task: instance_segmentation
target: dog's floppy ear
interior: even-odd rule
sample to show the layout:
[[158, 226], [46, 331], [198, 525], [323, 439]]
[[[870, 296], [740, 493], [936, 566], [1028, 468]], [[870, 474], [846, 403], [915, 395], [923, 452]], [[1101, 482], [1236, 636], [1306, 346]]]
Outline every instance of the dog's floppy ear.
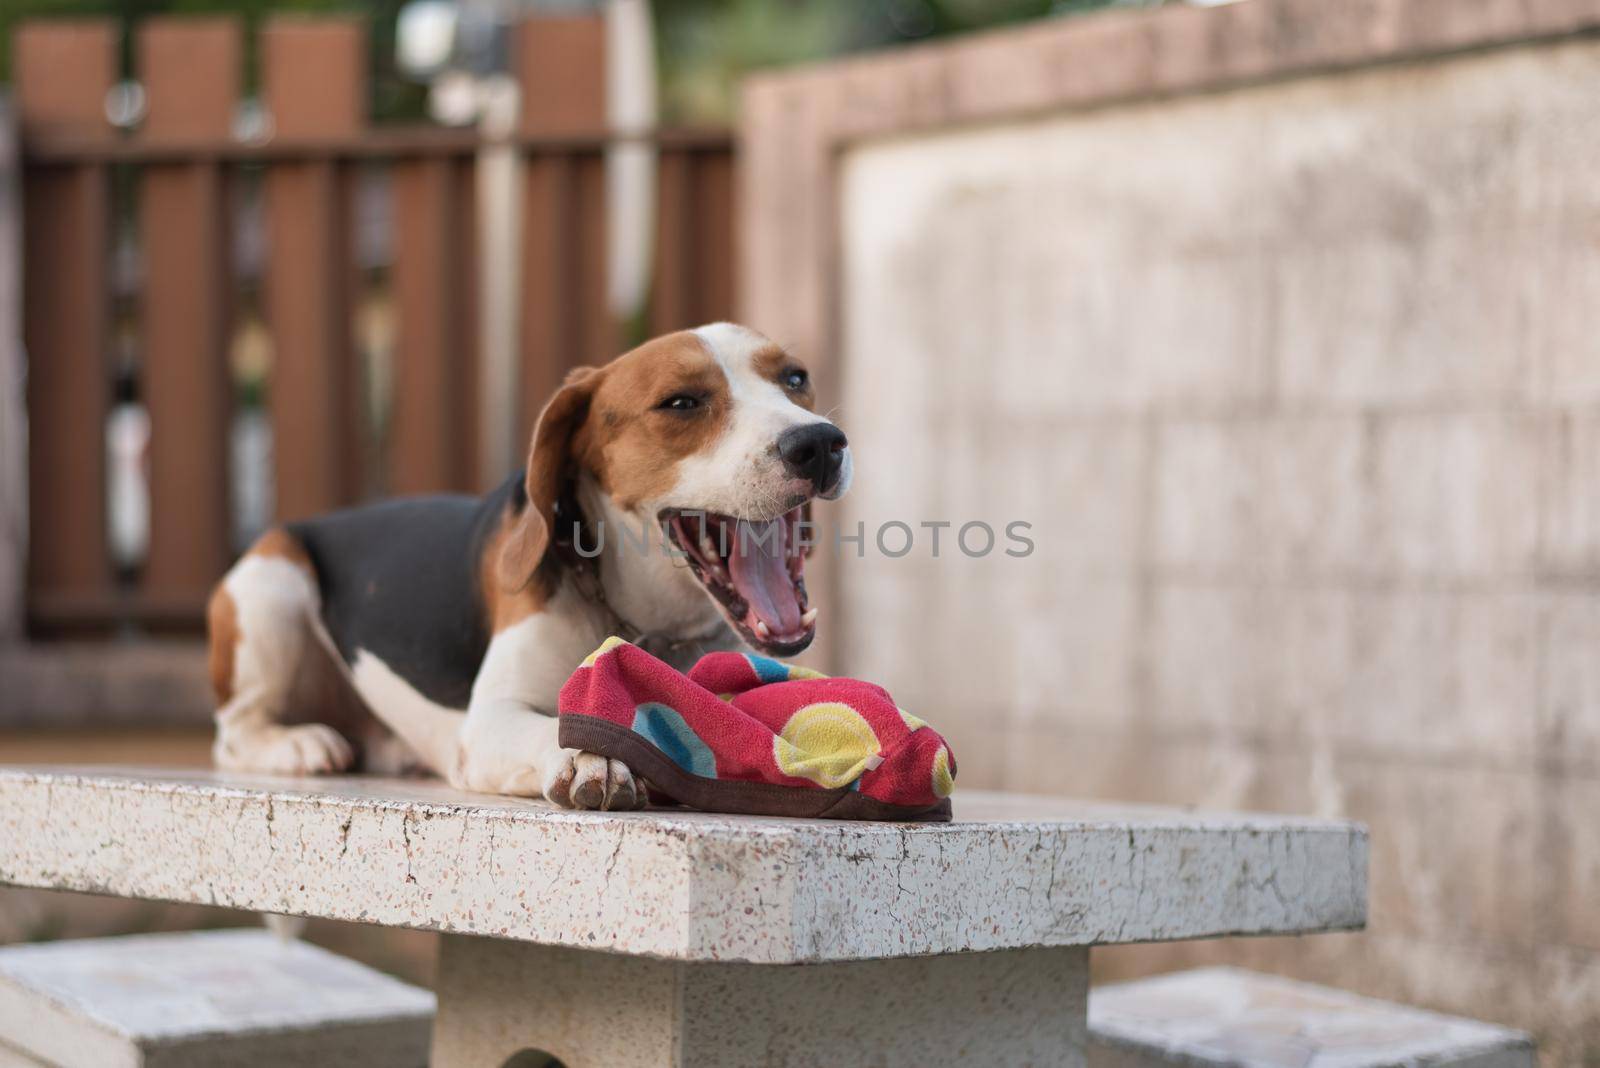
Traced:
[[553, 537], [555, 505], [571, 472], [573, 438], [585, 422], [599, 376], [597, 368], [581, 367], [572, 371], [541, 413], [532, 436], [525, 474], [526, 504], [505, 541], [497, 564], [501, 586], [514, 592], [526, 587], [533, 577]]

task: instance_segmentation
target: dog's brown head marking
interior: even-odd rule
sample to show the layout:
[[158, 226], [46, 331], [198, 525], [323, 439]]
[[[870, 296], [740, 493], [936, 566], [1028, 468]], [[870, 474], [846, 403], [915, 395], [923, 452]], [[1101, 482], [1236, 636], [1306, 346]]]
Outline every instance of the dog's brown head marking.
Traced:
[[[547, 557], [558, 503], [579, 475], [591, 479], [610, 511], [644, 524], [666, 523], [683, 512], [708, 513], [730, 523], [768, 524], [794, 515], [814, 496], [838, 497], [849, 484], [851, 465], [845, 439], [829, 421], [815, 414], [815, 395], [805, 366], [782, 347], [744, 327], [721, 323], [655, 338], [602, 367], [575, 370], [542, 412], [530, 444], [526, 473], [527, 506], [509, 518], [494, 557], [499, 586], [513, 592], [527, 589]], [[774, 617], [792, 637], [811, 625], [812, 613], [802, 625], [804, 593], [796, 569], [794, 579], [802, 609], [785, 608]], [[764, 570], [763, 590], [777, 579]], [[711, 575], [719, 571], [715, 561], [703, 561]], [[740, 598], [723, 599], [724, 610]]]

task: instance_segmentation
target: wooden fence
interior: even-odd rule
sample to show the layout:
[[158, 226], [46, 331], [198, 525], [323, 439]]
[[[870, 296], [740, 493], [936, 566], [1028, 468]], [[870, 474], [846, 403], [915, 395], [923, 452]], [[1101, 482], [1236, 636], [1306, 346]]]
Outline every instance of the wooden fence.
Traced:
[[[30, 545], [27, 616], [34, 634], [196, 625], [205, 591], [230, 563], [229, 437], [234, 405], [228, 353], [235, 312], [232, 191], [247, 176], [262, 183], [264, 249], [259, 282], [261, 311], [272, 342], [268, 396], [274, 455], [276, 516], [289, 518], [353, 502], [375, 481], [393, 492], [481, 489], [477, 461], [479, 386], [474, 171], [482, 142], [476, 132], [367, 124], [366, 26], [352, 19], [271, 18], [258, 30], [260, 99], [273, 124], [270, 140], [246, 143], [231, 136], [244, 65], [245, 35], [235, 20], [151, 18], [138, 24], [130, 54], [146, 95], [146, 117], [131, 135], [109, 125], [104, 101], [119, 77], [117, 24], [100, 20], [29, 22], [13, 38], [15, 85], [23, 139], [25, 338], [28, 355]], [[524, 159], [519, 397], [511, 398], [521, 432], [568, 367], [614, 356], [626, 333], [606, 310], [606, 149], [624, 139], [657, 147], [658, 219], [649, 330], [655, 332], [728, 316], [733, 309], [733, 156], [726, 131], [667, 131], [621, 137], [604, 129], [604, 29], [596, 17], [532, 19], [515, 27], [515, 73], [525, 101], [514, 143]], [[131, 315], [139, 392], [150, 418], [148, 552], [135, 574], [119, 576], [108, 551], [105, 431], [113, 393], [111, 292], [113, 223], [129, 195], [138, 261]], [[352, 239], [357, 176], [386, 167], [394, 224], [386, 273], [395, 312], [394, 370], [382, 478], [371, 477], [351, 315], [359, 272]]]

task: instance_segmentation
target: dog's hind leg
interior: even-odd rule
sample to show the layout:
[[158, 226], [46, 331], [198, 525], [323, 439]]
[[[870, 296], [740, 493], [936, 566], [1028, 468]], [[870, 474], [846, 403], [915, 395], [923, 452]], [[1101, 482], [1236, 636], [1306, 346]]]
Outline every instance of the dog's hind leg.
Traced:
[[231, 770], [286, 774], [330, 773], [347, 769], [355, 759], [351, 745], [337, 730], [323, 723], [285, 723], [294, 686], [308, 652], [318, 656], [321, 650], [312, 650], [320, 603], [313, 567], [299, 542], [286, 531], [275, 529], [262, 536], [216, 588], [208, 608], [211, 677], [218, 703], [213, 759], [219, 767]]
[[357, 650], [351, 666], [351, 681], [374, 716], [390, 730], [395, 738], [427, 768], [443, 778], [452, 779], [458, 766], [460, 727], [466, 717], [464, 712], [439, 705], [420, 694], [379, 658], [366, 650]]

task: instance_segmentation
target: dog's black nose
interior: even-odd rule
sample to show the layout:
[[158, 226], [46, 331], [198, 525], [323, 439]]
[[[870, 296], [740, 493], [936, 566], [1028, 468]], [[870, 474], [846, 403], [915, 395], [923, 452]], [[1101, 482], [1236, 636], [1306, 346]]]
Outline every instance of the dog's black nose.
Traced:
[[838, 479], [843, 462], [844, 451], [848, 443], [844, 433], [831, 423], [819, 422], [792, 428], [781, 435], [777, 443], [778, 452], [790, 472], [809, 481], [816, 492], [823, 493], [830, 489]]

